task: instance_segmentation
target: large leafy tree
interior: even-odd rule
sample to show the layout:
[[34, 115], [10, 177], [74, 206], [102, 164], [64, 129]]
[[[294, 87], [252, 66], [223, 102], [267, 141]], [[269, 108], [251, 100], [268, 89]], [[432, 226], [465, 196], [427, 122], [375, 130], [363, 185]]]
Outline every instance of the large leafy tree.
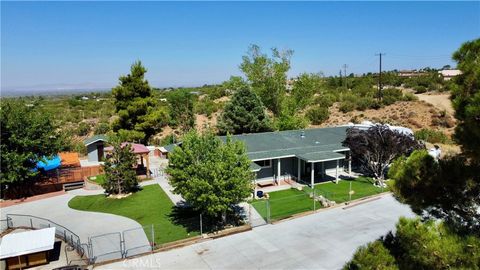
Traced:
[[353, 127], [348, 129], [346, 137], [343, 144], [351, 149], [352, 158], [358, 161], [361, 166], [365, 171], [381, 181], [384, 179], [388, 167], [394, 159], [403, 155], [408, 155], [417, 149], [425, 147], [417, 141], [413, 136], [396, 131], [385, 125], [377, 124], [365, 130]]
[[127, 143], [121, 144], [118, 142], [112, 142], [113, 150], [108, 154], [104, 164], [105, 180], [103, 186], [107, 194], [125, 194], [137, 190], [138, 182], [134, 166], [136, 165], [136, 158], [132, 150], [131, 144]]
[[292, 50], [279, 51], [278, 49], [273, 48], [271, 57], [261, 52], [260, 46], [255, 45], [251, 45], [247, 55], [243, 56], [243, 61], [240, 68], [247, 78], [253, 89], [260, 97], [264, 105], [276, 115], [278, 115], [281, 111], [282, 101], [285, 95], [286, 87], [287, 73], [290, 68], [290, 59], [293, 53]]
[[[168, 123], [168, 112], [163, 108], [157, 108], [156, 103], [152, 95], [151, 87], [145, 77], [146, 69], [139, 60], [131, 65], [130, 74], [119, 77], [119, 85], [112, 89], [112, 93], [115, 100], [115, 108], [119, 118], [113, 124], [114, 131], [123, 130], [123, 134], [128, 138], [130, 137], [133, 139], [138, 138], [138, 132], [143, 135], [141, 142], [147, 142], [149, 138], [163, 126]], [[127, 135], [131, 132], [131, 136]]]
[[169, 175], [169, 179], [174, 189], [174, 192], [181, 195], [195, 210], [212, 217], [217, 217], [224, 216], [227, 212], [232, 211], [234, 206], [247, 198], [252, 193], [252, 185], [253, 175], [250, 171], [250, 162], [246, 154], [244, 145], [240, 142], [234, 142], [228, 136], [224, 143], [210, 131], [200, 136], [196, 131], [193, 130], [184, 135], [181, 146], [175, 148], [169, 156], [169, 165], [166, 171]]
[[321, 89], [319, 88], [323, 85], [323, 80], [320, 74], [314, 74], [302, 73], [296, 80], [293, 85], [291, 96], [295, 101], [296, 107], [299, 109], [303, 109], [310, 104], [315, 93]]
[[33, 185], [38, 179], [39, 171], [35, 169], [38, 161], [52, 156], [58, 153], [61, 148], [62, 141], [50, 116], [43, 113], [34, 108], [27, 107], [25, 103], [15, 100], [2, 99], [0, 108], [1, 120], [1, 142], [0, 146], [1, 154], [1, 160], [0, 181], [2, 191], [6, 192], [8, 196], [17, 197], [31, 194]]
[[220, 120], [217, 126], [220, 134], [225, 134], [229, 133], [231, 134], [254, 133], [267, 131], [271, 131], [271, 124], [269, 118], [261, 101], [254, 92], [247, 88], [243, 88], [236, 91], [231, 100], [226, 106], [220, 118]]

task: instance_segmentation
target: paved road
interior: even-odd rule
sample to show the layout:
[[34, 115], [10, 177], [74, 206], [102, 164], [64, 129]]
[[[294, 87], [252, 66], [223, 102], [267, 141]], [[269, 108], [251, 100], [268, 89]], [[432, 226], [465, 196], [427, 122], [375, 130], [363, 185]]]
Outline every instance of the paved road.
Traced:
[[381, 199], [373, 201], [347, 209], [338, 208], [320, 212], [316, 214], [272, 225], [267, 225], [255, 228], [251, 231], [164, 252], [154, 254], [99, 267], [95, 269], [330, 269], [340, 269], [346, 261], [350, 259], [357, 247], [378, 238], [394, 228], [399, 216], [413, 217], [414, 216], [408, 207], [399, 203], [390, 195], [384, 195]]
[[[139, 223], [131, 219], [111, 214], [89, 212], [75, 210], [68, 207], [68, 201], [76, 195], [89, 195], [101, 193], [103, 191], [97, 191], [75, 190], [63, 195], [3, 208], [0, 212], [1, 219], [5, 219], [7, 214], [19, 214], [36, 216], [48, 219], [67, 228], [79, 236], [83, 244], [87, 243], [89, 238], [93, 236], [115, 232], [120, 232], [129, 229], [142, 227]], [[92, 241], [94, 244], [93, 251], [95, 256], [114, 251], [119, 249], [118, 234], [106, 237], [96, 238]], [[128, 247], [144, 246], [148, 246], [149, 242], [143, 230], [136, 230], [127, 235], [129, 240]], [[29, 224], [29, 220], [25, 218], [13, 218], [14, 225], [23, 224]], [[101, 256], [98, 260], [114, 258], [119, 256], [118, 251], [107, 255]], [[144, 248], [140, 248], [136, 251], [141, 252]]]

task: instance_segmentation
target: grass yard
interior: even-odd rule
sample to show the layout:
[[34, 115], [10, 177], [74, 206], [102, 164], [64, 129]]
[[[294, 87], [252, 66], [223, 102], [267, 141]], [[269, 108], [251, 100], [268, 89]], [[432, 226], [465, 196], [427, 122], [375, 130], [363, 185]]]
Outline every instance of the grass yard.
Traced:
[[[269, 194], [270, 216], [270, 220], [277, 220], [288, 217], [295, 214], [308, 211], [314, 210], [313, 200], [309, 196], [306, 192], [295, 189], [289, 189], [287, 190], [278, 191], [267, 193]], [[260, 199], [252, 202], [252, 205], [262, 217], [266, 220], [267, 218], [267, 203], [265, 199]], [[317, 209], [321, 208], [321, 204], [317, 202], [315, 207]]]
[[351, 197], [352, 201], [353, 200], [381, 193], [389, 190], [389, 188], [384, 188], [374, 187], [372, 178], [364, 177], [360, 177], [355, 179], [349, 180], [340, 180], [338, 184], [332, 183], [332, 182], [320, 184], [315, 185], [315, 191], [316, 195], [322, 195], [328, 199], [340, 203], [344, 202], [349, 201], [349, 194], [350, 182], [354, 193]]
[[[123, 199], [116, 199], [108, 198], [104, 195], [78, 196], [69, 201], [69, 207], [74, 209], [87, 211], [109, 213], [118, 215], [133, 219], [142, 225], [149, 225], [154, 224], [155, 236], [155, 243], [160, 244], [182, 239], [197, 235], [199, 235], [199, 231], [195, 229], [198, 224], [198, 217], [193, 215], [183, 218], [178, 216], [178, 212], [171, 201], [159, 185], [149, 185], [143, 187], [143, 189]], [[147, 236], [151, 241], [150, 229], [145, 229]]]
[[100, 174], [100, 175], [89, 177], [89, 180], [92, 181], [101, 186], [103, 186], [103, 185], [105, 181], [105, 176], [104, 174]]

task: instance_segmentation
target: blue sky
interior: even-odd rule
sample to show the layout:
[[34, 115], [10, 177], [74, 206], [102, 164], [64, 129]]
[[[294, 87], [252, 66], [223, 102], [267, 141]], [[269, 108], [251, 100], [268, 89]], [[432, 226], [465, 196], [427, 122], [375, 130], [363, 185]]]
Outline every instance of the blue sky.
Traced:
[[374, 53], [385, 52], [384, 69], [407, 69], [427, 66], [440, 67], [446, 64], [451, 64], [450, 55], [462, 42], [480, 37], [480, 2], [139, 2], [1, 2], [1, 91], [16, 89], [83, 88], [108, 88], [116, 85], [119, 75], [127, 73], [132, 62], [138, 59], [142, 61], [148, 69], [147, 77], [153, 86], [186, 86], [220, 82], [228, 79], [230, 75], [241, 75], [238, 66], [249, 45], [253, 43], [260, 45], [266, 51], [273, 47], [294, 49], [290, 76], [303, 72], [322, 72], [328, 75], [337, 74], [344, 63], [349, 66], [347, 72], [361, 73], [378, 70], [378, 59]]

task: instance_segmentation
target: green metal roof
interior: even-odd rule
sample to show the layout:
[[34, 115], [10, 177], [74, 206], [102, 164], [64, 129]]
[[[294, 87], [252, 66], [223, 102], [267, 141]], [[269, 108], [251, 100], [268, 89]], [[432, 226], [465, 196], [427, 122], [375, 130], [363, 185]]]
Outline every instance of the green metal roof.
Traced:
[[[342, 141], [345, 139], [347, 127], [331, 127], [327, 128], [320, 128], [300, 130], [281, 131], [238, 135], [233, 135], [231, 139], [245, 142], [248, 157], [252, 160], [262, 160], [283, 157], [293, 157], [307, 153], [320, 152], [328, 152], [345, 151], [350, 150], [346, 147], [342, 146]], [[222, 135], [221, 139], [225, 141], [226, 137]]]
[[88, 138], [84, 140], [84, 145], [86, 146], [91, 144], [97, 141], [101, 141], [108, 142], [107, 136], [103, 135], [95, 135], [95, 136]]
[[307, 162], [319, 162], [335, 160], [344, 159], [345, 155], [334, 152], [312, 152], [314, 153], [309, 153], [301, 154], [297, 155], [297, 157]]
[[257, 172], [261, 170], [261, 166], [260, 166], [254, 162], [251, 162], [250, 165], [250, 170], [254, 172]]
[[[232, 140], [243, 141], [246, 147], [248, 157], [253, 161], [270, 159], [284, 157], [296, 157], [304, 156], [309, 160], [314, 160], [315, 157], [313, 153], [317, 153], [317, 156], [321, 158], [324, 156], [328, 158], [338, 158], [340, 154], [334, 153], [340, 151], [348, 151], [350, 148], [342, 146], [342, 141], [345, 139], [347, 127], [330, 127], [328, 128], [320, 128], [300, 130], [281, 131], [260, 133], [236, 135], [232, 135]], [[176, 145], [168, 145], [164, 147], [168, 150], [170, 153]], [[226, 140], [226, 135], [219, 138], [224, 141]]]

